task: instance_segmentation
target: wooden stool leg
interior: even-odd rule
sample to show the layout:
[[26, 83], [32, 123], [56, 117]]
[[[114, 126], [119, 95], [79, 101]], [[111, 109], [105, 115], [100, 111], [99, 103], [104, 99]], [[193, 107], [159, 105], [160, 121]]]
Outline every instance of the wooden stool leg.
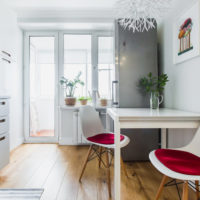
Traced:
[[163, 190], [163, 189], [168, 177], [164, 175], [163, 176], [160, 186], [156, 195], [156, 196], [155, 200], [158, 200]]
[[182, 200], [188, 200], [188, 181], [185, 181], [183, 187], [183, 189]]
[[195, 181], [196, 189], [196, 194], [197, 200], [199, 200], [200, 197], [199, 192], [199, 181]]
[[109, 160], [109, 156], [107, 151], [106, 153], [106, 161], [107, 165], [106, 163], [107, 167], [107, 174], [108, 184], [108, 188], [109, 196], [111, 199], [111, 186], [110, 175], [110, 171]]
[[127, 172], [126, 167], [122, 158], [121, 156], [121, 165], [126, 176], [128, 179], [128, 175]]
[[102, 155], [101, 156], [102, 151], [102, 147], [98, 147], [100, 148], [99, 152], [100, 156], [99, 161], [99, 169], [101, 167], [101, 163]]
[[83, 167], [81, 171], [80, 177], [79, 178], [79, 182], [81, 182], [81, 179], [85, 170], [88, 160], [89, 157], [91, 153], [92, 149], [92, 145], [93, 146], [92, 144], [89, 149], [86, 157], [84, 162]]

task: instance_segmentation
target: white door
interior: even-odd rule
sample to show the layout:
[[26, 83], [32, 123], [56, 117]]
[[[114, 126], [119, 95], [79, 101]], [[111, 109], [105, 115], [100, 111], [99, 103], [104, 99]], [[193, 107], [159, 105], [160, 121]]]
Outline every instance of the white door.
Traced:
[[41, 32], [35, 33], [26, 33], [25, 40], [25, 65], [24, 76], [25, 106], [25, 122], [25, 136], [26, 142], [39, 142], [43, 143], [53, 142], [57, 142], [58, 138], [57, 122], [58, 116], [58, 94], [57, 90], [58, 74], [58, 34], [53, 32]]

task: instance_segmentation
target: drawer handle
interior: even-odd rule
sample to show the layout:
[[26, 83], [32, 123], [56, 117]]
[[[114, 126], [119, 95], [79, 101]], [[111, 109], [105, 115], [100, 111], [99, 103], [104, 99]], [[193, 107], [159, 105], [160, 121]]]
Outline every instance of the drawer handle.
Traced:
[[5, 140], [6, 137], [4, 136], [0, 138], [0, 142], [1, 141]]
[[7, 56], [11, 57], [11, 54], [5, 51], [2, 51], [2, 53], [7, 55]]
[[12, 62], [8, 60], [9, 59], [2, 58], [2, 60], [10, 64]]
[[3, 119], [1, 121], [0, 119], [0, 123], [3, 123], [7, 120]]
[[5, 105], [7, 103], [5, 102], [0, 102], [0, 105]]

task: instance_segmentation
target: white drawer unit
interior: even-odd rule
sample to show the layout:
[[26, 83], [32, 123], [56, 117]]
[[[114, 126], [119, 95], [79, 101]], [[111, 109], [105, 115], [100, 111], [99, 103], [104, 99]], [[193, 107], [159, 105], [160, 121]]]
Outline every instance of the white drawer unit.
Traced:
[[0, 97], [0, 169], [7, 165], [9, 162], [9, 99], [6, 97]]
[[2, 98], [2, 100], [0, 97], [0, 116], [7, 116], [9, 113], [9, 100], [7, 99]]
[[6, 134], [1, 134], [0, 137], [0, 169], [1, 169], [9, 163], [9, 137], [8, 133]]
[[1, 117], [0, 115], [0, 135], [4, 133], [8, 133], [9, 129], [9, 127], [8, 116], [5, 116]]

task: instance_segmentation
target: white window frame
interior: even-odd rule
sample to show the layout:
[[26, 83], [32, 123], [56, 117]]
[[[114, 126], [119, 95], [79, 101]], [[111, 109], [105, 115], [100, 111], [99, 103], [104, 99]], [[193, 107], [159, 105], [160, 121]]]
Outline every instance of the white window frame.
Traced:
[[[113, 52], [114, 50], [114, 39], [113, 35], [109, 34], [105, 35], [98, 35], [97, 38], [97, 45], [98, 43], [99, 39], [98, 41], [99, 37], [113, 37]], [[98, 67], [97, 68], [97, 82], [98, 80], [97, 87], [99, 91], [99, 84], [98, 86], [99, 80], [98, 81], [99, 75], [99, 73], [98, 75], [99, 71]], [[114, 51], [113, 54], [113, 66], [115, 62], [114, 57]], [[110, 99], [107, 100], [113, 101], [112, 100], [112, 94], [111, 95]], [[112, 84], [110, 87], [110, 90], [112, 90]], [[111, 72], [115, 75], [115, 71]], [[99, 52], [98, 53], [99, 49], [98, 49], [97, 50], [97, 55]], [[98, 63], [98, 59], [97, 61], [98, 64], [96, 65], [98, 66], [99, 63]], [[111, 79], [111, 77], [108, 78]], [[98, 54], [97, 57], [98, 58]], [[106, 69], [105, 71], [107, 71]], [[112, 91], [110, 92], [112, 93]], [[98, 45], [97, 47], [98, 48]]]
[[[96, 105], [97, 101], [96, 96], [96, 91], [98, 91], [98, 38], [101, 37], [113, 37], [113, 32], [111, 31], [95, 31], [75, 30], [71, 30], [69, 31], [63, 31], [59, 32], [59, 75], [60, 79], [63, 75], [64, 73], [64, 36], [65, 34], [78, 35], [91, 35], [92, 40], [91, 43], [91, 48], [92, 56], [91, 54], [92, 72], [92, 97], [94, 105]], [[64, 105], [64, 92], [62, 88], [60, 86], [59, 91], [59, 101], [60, 105]]]
[[[58, 71], [59, 67], [58, 54], [58, 32], [54, 31], [32, 31], [30, 32], [25, 32], [24, 37], [24, 131], [25, 143], [57, 143], [58, 141], [58, 83]], [[53, 37], [55, 38], [54, 43], [54, 50], [55, 70], [55, 91], [54, 96], [55, 94], [54, 101], [54, 136], [52, 137], [31, 137], [30, 134], [30, 94], [29, 92], [30, 86], [30, 37]]]
[[[98, 37], [114, 37], [113, 31], [99, 31], [93, 30], [89, 31], [83, 30], [76, 30], [54, 31], [42, 31], [39, 30], [35, 31], [26, 31], [24, 35], [24, 129], [25, 143], [58, 143], [59, 127], [59, 112], [60, 106], [64, 106], [64, 92], [62, 88], [59, 84], [59, 80], [64, 74], [64, 34], [85, 35], [91, 35], [92, 41], [92, 48], [91, 46], [92, 53], [91, 57], [92, 67], [92, 96], [93, 102], [96, 106], [97, 101], [95, 92], [98, 90]], [[30, 114], [29, 107], [30, 100], [29, 91], [29, 64], [30, 58], [29, 39], [32, 35], [37, 37], [42, 36], [51, 36], [55, 37], [55, 100], [54, 98], [55, 105], [54, 127], [55, 131], [54, 133], [54, 137], [30, 137], [30, 125], [29, 118]]]

